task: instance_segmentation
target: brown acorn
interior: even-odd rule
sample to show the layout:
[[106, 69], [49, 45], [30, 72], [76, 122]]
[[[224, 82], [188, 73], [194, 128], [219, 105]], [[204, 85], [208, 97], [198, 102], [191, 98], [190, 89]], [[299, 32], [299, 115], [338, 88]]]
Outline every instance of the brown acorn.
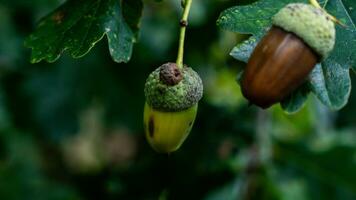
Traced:
[[298, 3], [288, 4], [288, 5], [280, 10], [273, 18], [273, 25], [269, 31], [255, 48], [248, 62], [247, 67], [243, 75], [241, 85], [243, 94], [251, 103], [263, 108], [267, 108], [276, 103], [284, 99], [303, 83], [316, 64], [323, 59], [325, 59], [332, 50], [335, 42], [335, 29], [334, 24], [324, 11], [310, 5]]

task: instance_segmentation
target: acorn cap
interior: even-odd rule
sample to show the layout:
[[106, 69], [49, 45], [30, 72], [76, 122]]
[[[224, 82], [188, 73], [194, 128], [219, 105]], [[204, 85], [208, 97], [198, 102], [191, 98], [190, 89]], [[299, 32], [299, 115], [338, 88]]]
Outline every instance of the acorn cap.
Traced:
[[183, 69], [179, 69], [175, 63], [166, 63], [159, 67], [154, 71], [150, 74], [146, 81], [144, 92], [145, 92], [146, 102], [153, 108], [161, 111], [168, 112], [172, 112], [185, 110], [195, 105], [202, 98], [203, 90], [203, 86], [202, 81], [198, 74], [191, 68], [185, 66]]
[[300, 3], [291, 3], [286, 6], [279, 11], [273, 18], [273, 24], [289, 32], [292, 32], [302, 39], [307, 44], [317, 53], [324, 59], [329, 55], [333, 48], [335, 43], [335, 28], [334, 24], [330, 18], [324, 10], [315, 7], [311, 5]]

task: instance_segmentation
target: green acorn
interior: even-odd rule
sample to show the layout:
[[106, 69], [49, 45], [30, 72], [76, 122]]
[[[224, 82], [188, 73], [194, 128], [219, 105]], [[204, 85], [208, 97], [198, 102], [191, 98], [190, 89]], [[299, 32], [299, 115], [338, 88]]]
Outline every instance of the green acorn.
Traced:
[[191, 68], [185, 66], [180, 70], [176, 64], [176, 63], [166, 63], [161, 66], [151, 73], [146, 81], [144, 92], [145, 92], [146, 101], [144, 111], [144, 125], [146, 137], [152, 148], [161, 153], [169, 153], [177, 150], [188, 136], [194, 122], [196, 116], [198, 105], [198, 101], [202, 98], [203, 90], [203, 86], [202, 81], [197, 73]]

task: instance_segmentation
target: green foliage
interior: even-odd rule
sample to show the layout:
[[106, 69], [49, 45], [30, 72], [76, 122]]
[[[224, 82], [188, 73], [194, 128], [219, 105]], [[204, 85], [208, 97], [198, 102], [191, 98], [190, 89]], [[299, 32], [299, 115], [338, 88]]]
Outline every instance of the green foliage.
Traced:
[[[321, 102], [333, 110], [338, 110], [345, 106], [349, 98], [351, 87], [351, 83], [349, 73], [349, 68], [353, 67], [355, 70], [356, 64], [356, 28], [355, 26], [356, 18], [353, 10], [356, 6], [355, 1], [325, 1], [325, 9], [342, 21], [347, 27], [336, 26], [337, 35], [335, 47], [329, 58], [328, 58], [319, 65], [317, 65], [309, 77], [309, 83], [302, 89], [297, 90], [282, 102], [282, 106], [286, 112], [297, 112], [303, 105], [306, 100], [307, 93], [312, 92], [319, 98]], [[263, 35], [271, 24], [271, 18], [277, 11], [288, 3], [295, 2], [290, 0], [277, 1], [269, 0], [261, 1], [245, 6], [236, 6], [228, 9], [222, 12], [217, 22], [220, 27], [224, 29], [240, 33], [253, 34], [250, 38], [242, 43], [237, 45], [231, 52], [231, 56], [246, 63], [254, 48]]]
[[49, 179], [45, 175], [40, 169], [41, 163], [39, 148], [35, 145], [37, 145], [31, 136], [26, 136], [26, 134], [20, 133], [13, 130], [3, 130], [0, 136], [1, 141], [5, 141], [5, 147], [1, 147], [10, 152], [8, 156], [11, 157], [11, 161], [6, 163], [6, 165], [0, 165], [0, 179], [4, 181], [0, 181], [0, 197], [6, 199], [11, 199], [15, 200], [18, 199], [57, 200], [65, 199], [72, 200], [77, 200], [81, 199], [77, 193], [71, 188], [63, 184], [54, 183]]
[[89, 52], [92, 47], [106, 35], [108, 39], [110, 53], [115, 62], [128, 62], [132, 54], [133, 44], [136, 40], [137, 36], [139, 18], [141, 17], [142, 4], [140, 0], [127, 1], [117, 0], [107, 0], [103, 1], [99, 0], [69, 0], [53, 12], [40, 21], [37, 30], [26, 40], [26, 46], [32, 48], [32, 55], [31, 62], [36, 63], [45, 60], [49, 62], [53, 62], [57, 60], [62, 53], [66, 50], [73, 58], [78, 58], [83, 56]]
[[[355, 156], [355, 138], [354, 134], [345, 132], [340, 136], [338, 137], [334, 134], [340, 134], [338, 133], [329, 132], [328, 136], [321, 139], [320, 138], [312, 140], [308, 145], [298, 144], [290, 145], [292, 144], [281, 143], [276, 146], [276, 150], [277, 154], [276, 159], [281, 159], [282, 162], [293, 166], [302, 173], [310, 174], [320, 181], [325, 182], [325, 184], [330, 185], [336, 188], [339, 187], [346, 187], [355, 193], [356, 189], [356, 177], [353, 172], [355, 165], [354, 154]], [[333, 161], [338, 157], [343, 157], [343, 159], [336, 163]], [[343, 170], [338, 170], [339, 166], [343, 166]]]
[[[137, 13], [141, 11], [141, 1], [123, 0], [123, 18], [135, 37], [137, 36], [137, 19], [141, 21], [139, 42], [135, 45], [133, 57], [128, 63], [116, 63], [108, 53], [109, 43], [99, 42], [81, 59], [73, 59], [65, 54], [55, 63], [40, 62], [33, 64], [29, 63], [30, 49], [23, 47], [23, 41], [34, 30], [38, 19], [57, 7], [64, 0], [2, 0], [0, 7], [0, 199], [9, 200], [123, 199], [127, 200], [156, 199], [254, 199], [262, 200], [277, 199], [286, 200], [331, 199], [356, 200], [355, 182], [356, 155], [355, 132], [356, 93], [352, 93], [348, 103], [342, 110], [332, 112], [313, 98], [309, 98], [300, 112], [288, 116], [278, 105], [264, 112], [254, 107], [248, 107], [234, 78], [244, 65], [228, 55], [236, 43], [247, 37], [218, 29], [214, 23], [221, 11], [235, 5], [237, 1], [194, 0], [187, 35], [185, 60], [202, 78], [205, 88], [204, 98], [200, 101], [196, 122], [190, 135], [179, 151], [168, 155], [157, 155], [145, 140], [142, 122], [143, 107], [145, 100], [143, 90], [147, 75], [164, 62], [172, 61], [176, 56], [179, 17], [181, 13], [180, 1], [164, 1], [146, 0], [142, 20]], [[309, 82], [281, 105], [292, 112], [298, 109], [307, 97], [310, 90]], [[251, 39], [239, 44], [246, 49], [235, 55], [247, 60], [255, 41]], [[342, 0], [347, 9], [354, 6], [354, 0]], [[262, 148], [271, 152], [266, 162], [262, 158]], [[251, 38], [259, 39], [264, 32], [257, 32]], [[62, 6], [80, 4], [69, 0]], [[39, 44], [33, 44], [44, 48], [45, 39], [41, 39]], [[352, 85], [355, 86], [355, 74], [351, 73]], [[320, 88], [331, 88], [326, 81]], [[96, 2], [78, 0], [85, 5]], [[77, 8], [77, 13], [85, 10], [84, 6]], [[93, 34], [106, 34], [97, 29]], [[242, 0], [245, 6], [253, 1]], [[330, 75], [337, 77], [340, 72], [336, 71]], [[80, 52], [72, 48], [66, 52]], [[356, 17], [353, 10], [349, 16]], [[329, 5], [338, 1], [329, 0]], [[274, 0], [276, 4], [285, 1]], [[332, 96], [333, 101], [340, 97]], [[43, 60], [47, 60], [46, 53]]]

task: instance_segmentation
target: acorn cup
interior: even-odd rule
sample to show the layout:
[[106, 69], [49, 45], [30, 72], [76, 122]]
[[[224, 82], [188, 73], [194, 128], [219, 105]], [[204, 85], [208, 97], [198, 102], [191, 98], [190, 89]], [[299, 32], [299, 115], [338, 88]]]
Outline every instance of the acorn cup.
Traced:
[[185, 66], [180, 70], [175, 63], [166, 63], [161, 66], [151, 73], [146, 81], [144, 92], [145, 92], [146, 101], [144, 109], [144, 126], [146, 138], [153, 149], [161, 153], [169, 153], [177, 150], [182, 144], [189, 134], [194, 123], [196, 117], [198, 106], [198, 101], [202, 98], [203, 90], [203, 86], [202, 81], [197, 73], [191, 68]]
[[335, 29], [334, 24], [327, 13], [321, 9], [307, 4], [297, 3], [291, 3], [280, 10], [273, 18], [273, 25], [267, 34], [261, 40], [254, 50], [249, 60], [241, 81], [242, 93], [250, 102], [265, 109], [276, 103], [284, 99], [303, 83], [316, 64], [326, 58], [333, 49], [335, 42]]

